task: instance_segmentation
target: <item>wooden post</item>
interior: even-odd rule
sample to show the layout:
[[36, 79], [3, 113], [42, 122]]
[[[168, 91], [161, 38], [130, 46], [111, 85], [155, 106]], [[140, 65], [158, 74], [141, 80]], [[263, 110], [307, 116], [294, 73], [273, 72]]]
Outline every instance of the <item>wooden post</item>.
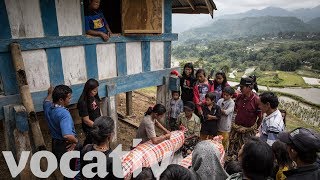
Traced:
[[169, 90], [169, 79], [168, 77], [164, 77], [164, 85], [158, 86], [157, 87], [157, 97], [156, 102], [157, 104], [161, 104], [165, 106], [167, 111], [165, 116], [161, 123], [167, 128], [169, 128], [168, 120], [168, 116], [170, 108], [170, 100], [171, 94]]
[[108, 114], [108, 98], [106, 97], [102, 98], [101, 99], [101, 112], [103, 116], [107, 116]]
[[31, 128], [32, 136], [34, 142], [35, 150], [37, 151], [46, 149], [43, 137], [35, 111], [33, 102], [28, 84], [26, 76], [25, 69], [21, 52], [20, 45], [17, 43], [11, 43], [10, 46], [13, 63], [16, 71], [17, 80], [21, 97], [22, 98], [22, 102], [25, 107], [28, 114], [29, 123]]
[[[22, 152], [25, 151], [32, 151], [32, 149], [30, 143], [29, 134], [28, 115], [24, 106], [20, 105], [9, 105], [4, 107], [5, 111], [5, 116], [6, 122], [11, 124], [11, 129], [5, 129], [11, 131], [12, 136], [9, 140], [8, 138], [10, 144], [14, 144], [14, 149], [11, 149], [11, 150], [15, 156], [15, 158], [18, 162], [21, 157]], [[32, 173], [30, 167], [30, 161], [32, 154], [32, 152], [29, 157], [26, 165], [19, 175], [19, 178], [22, 180], [36, 179], [34, 175]]]
[[[11, 43], [10, 46], [11, 54], [15, 70], [16, 70], [16, 76], [21, 98], [22, 99], [22, 103], [26, 110], [29, 124], [30, 129], [31, 127], [31, 132], [32, 136], [30, 139], [34, 140], [33, 141], [32, 145], [34, 146], [34, 150], [37, 151], [46, 150], [46, 148], [40, 127], [39, 122], [37, 118], [34, 106], [26, 76], [26, 74], [23, 60], [20, 45], [17, 43]], [[46, 170], [47, 168], [47, 163], [45, 159], [41, 159], [40, 164], [40, 166], [42, 170]], [[52, 178], [58, 179], [57, 178], [57, 174], [55, 171]], [[26, 148], [25, 146], [21, 146], [21, 149]]]
[[111, 96], [106, 98], [108, 98], [108, 116], [109, 116], [114, 120], [115, 126], [115, 132], [114, 137], [112, 141], [116, 141], [117, 140], [118, 126], [117, 122], [118, 120], [117, 110], [116, 101], [116, 96]]
[[128, 91], [130, 92], [126, 92], [126, 115], [128, 116], [132, 115], [132, 91]]

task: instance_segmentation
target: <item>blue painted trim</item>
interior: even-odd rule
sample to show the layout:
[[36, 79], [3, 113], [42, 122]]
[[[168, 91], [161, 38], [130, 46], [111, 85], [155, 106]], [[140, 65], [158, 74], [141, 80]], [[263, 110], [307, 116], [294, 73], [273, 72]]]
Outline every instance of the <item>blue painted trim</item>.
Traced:
[[56, 13], [55, 0], [41, 0], [39, 1], [40, 5], [41, 15], [43, 27], [44, 32], [45, 36], [59, 36], [58, 26], [57, 17]]
[[171, 48], [171, 42], [164, 42], [164, 68], [170, 68], [171, 66], [171, 51], [172, 53]]
[[81, 0], [80, 4], [81, 6], [81, 12], [82, 26], [82, 31], [83, 33], [81, 34], [85, 34], [85, 22], [84, 7], [84, 0]]
[[164, 8], [163, 6], [164, 10], [164, 33], [171, 33], [172, 31], [172, 0], [164, 0]]
[[15, 72], [13, 63], [11, 59], [11, 55], [8, 53], [0, 53], [0, 78], [2, 79], [5, 95], [10, 95], [19, 93], [18, 88], [16, 77], [16, 73]]
[[0, 0], [0, 28], [1, 26], [0, 35], [0, 39], [9, 39], [13, 36], [11, 36], [11, 31], [8, 17], [6, 7], [4, 0]]
[[50, 83], [54, 86], [61, 84], [64, 84], [64, 76], [63, 72], [62, 59], [61, 55], [60, 48], [49, 48], [51, 49], [46, 49], [47, 59], [49, 74], [50, 79]]
[[60, 47], [77, 46], [95, 44], [113, 43], [122, 42], [129, 42], [152, 41], [173, 41], [178, 40], [178, 35], [169, 33], [167, 34], [156, 35], [136, 36], [114, 36], [110, 38], [107, 42], [103, 41], [102, 39], [98, 37], [76, 36], [67, 36], [36, 38], [11, 39], [0, 39], [0, 52], [9, 52], [9, 47], [10, 43], [15, 42], [19, 43], [21, 46], [21, 50], [31, 50], [49, 48]]
[[96, 49], [96, 45], [86, 45], [85, 47], [84, 45], [85, 53], [86, 69], [87, 73], [87, 77], [88, 79], [93, 78], [98, 79], [98, 71], [97, 58]]
[[150, 42], [146, 41], [145, 41], [141, 43], [142, 57], [142, 71], [145, 72], [149, 71], [151, 70], [150, 59]]
[[[101, 97], [112, 96], [122, 92], [126, 92], [146, 87], [163, 85], [164, 83], [163, 78], [164, 76], [168, 77], [171, 71], [175, 69], [179, 71], [179, 68], [170, 68], [172, 69], [167, 69], [156, 71], [152, 71], [144, 73], [116, 77], [108, 79], [103, 80], [99, 80], [99, 88], [98, 90]], [[3, 119], [3, 106], [10, 104], [17, 104], [21, 103], [21, 98], [19, 94], [14, 95], [1, 97], [0, 98], [0, 120]], [[47, 95], [47, 91], [42, 91], [36, 92], [31, 93], [32, 98], [34, 103], [36, 112], [42, 111], [42, 104]], [[71, 87], [73, 91], [72, 95], [71, 104], [76, 104], [82, 92], [84, 85], [84, 83], [81, 84], [73, 85]]]
[[21, 132], [25, 132], [29, 131], [28, 117], [28, 113], [25, 111], [27, 110], [17, 111], [14, 106], [14, 112], [16, 128]]
[[127, 75], [127, 70], [126, 53], [126, 43], [116, 43], [116, 53], [117, 69], [117, 75], [119, 76], [123, 76]]

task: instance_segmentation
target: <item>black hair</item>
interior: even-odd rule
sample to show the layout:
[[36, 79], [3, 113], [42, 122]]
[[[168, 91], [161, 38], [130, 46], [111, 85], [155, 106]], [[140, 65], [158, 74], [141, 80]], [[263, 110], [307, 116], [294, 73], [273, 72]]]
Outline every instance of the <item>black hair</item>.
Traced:
[[243, 147], [243, 150], [241, 164], [243, 171], [246, 177], [250, 179], [261, 180], [267, 179], [271, 174], [273, 169], [274, 156], [271, 147], [265, 142], [256, 137], [249, 137], [246, 141]]
[[280, 112], [286, 114], [283, 116], [283, 120], [285, 126], [286, 124], [286, 117], [287, 113], [286, 110], [282, 109], [279, 109]]
[[157, 104], [153, 107], [149, 107], [147, 111], [145, 112], [145, 116], [147, 115], [151, 115], [151, 113], [157, 113], [159, 115], [163, 115], [166, 111], [166, 109], [164, 105], [160, 104]]
[[[221, 85], [223, 90], [225, 88], [227, 83], [227, 79], [226, 75], [224, 71], [218, 71], [215, 75], [216, 78], [219, 74], [220, 75], [223, 77], [223, 81]], [[219, 84], [215, 81], [217, 80], [214, 80], [214, 87], [217, 87], [218, 85]]]
[[196, 76], [197, 78], [198, 74], [202, 73], [205, 77], [206, 75], [206, 73], [204, 69], [198, 69], [196, 72]]
[[256, 76], [254, 75], [248, 77], [252, 79], [252, 87], [251, 88], [255, 90], [257, 93], [259, 89], [258, 90], [258, 85], [256, 80], [257, 80]]
[[272, 144], [272, 149], [278, 164], [278, 165], [283, 166], [287, 166], [292, 167], [292, 163], [293, 163], [291, 159], [287, 150], [286, 144], [278, 140]]
[[143, 167], [142, 170], [139, 175], [135, 178], [132, 179], [137, 180], [156, 180], [156, 178], [155, 178], [151, 168], [150, 167], [146, 168], [148, 167]]
[[224, 88], [223, 91], [223, 92], [228, 94], [232, 96], [235, 92], [235, 90], [230, 86], [228, 86]]
[[98, 145], [102, 144], [102, 143], [106, 142], [106, 141], [109, 136], [110, 138], [113, 132], [114, 132], [115, 126], [114, 122], [112, 118], [108, 116], [101, 116], [97, 118], [96, 118], [93, 125], [91, 132], [92, 138], [93, 136], [93, 141]]
[[237, 173], [242, 171], [240, 162], [238, 161], [237, 161], [231, 160], [233, 161], [226, 162], [225, 167], [224, 167], [227, 173], [231, 175], [232, 174]]
[[182, 166], [175, 164], [171, 164], [166, 168], [165, 172], [164, 170], [160, 176], [160, 180], [192, 180], [192, 175], [189, 170], [185, 168]]
[[[90, 94], [91, 91], [99, 86], [99, 82], [96, 80], [91, 78], [91, 79], [88, 80], [85, 84], [84, 88], [80, 97], [78, 103], [81, 102], [87, 102], [88, 100], [88, 96], [89, 98]], [[94, 97], [100, 101], [99, 94], [97, 93]]]
[[65, 85], [59, 85], [55, 87], [52, 94], [53, 103], [56, 103], [61, 99], [65, 100], [68, 96], [68, 94], [72, 93], [72, 89], [69, 87]]
[[178, 93], [179, 97], [180, 95], [180, 91], [171, 91], [172, 97], [174, 93]]
[[190, 68], [191, 70], [190, 76], [193, 77], [194, 77], [194, 67], [192, 63], [186, 63], [184, 66], [182, 74], [183, 77], [187, 77], [187, 75], [185, 73], [185, 68]]
[[269, 92], [264, 92], [258, 96], [260, 96], [260, 101], [264, 104], [265, 104], [269, 103], [271, 108], [274, 109], [276, 109], [278, 107], [279, 103], [279, 101], [277, 95], [275, 93], [268, 91]]
[[216, 97], [215, 93], [212, 92], [208, 92], [205, 96], [205, 98], [209, 98], [211, 101], [215, 102], [216, 98]]
[[312, 164], [316, 162], [317, 158], [317, 150], [310, 150], [306, 152], [299, 150], [299, 148], [298, 148], [293, 144], [286, 144], [290, 147], [296, 151], [297, 153], [298, 158], [303, 162], [307, 164]]

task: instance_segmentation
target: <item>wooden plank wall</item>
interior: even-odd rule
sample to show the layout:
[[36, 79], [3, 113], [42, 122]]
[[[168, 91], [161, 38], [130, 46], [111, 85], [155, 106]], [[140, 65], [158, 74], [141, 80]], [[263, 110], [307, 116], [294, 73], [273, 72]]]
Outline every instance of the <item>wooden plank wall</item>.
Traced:
[[[22, 53], [26, 69], [26, 74], [37, 112], [42, 110], [42, 101], [46, 95], [46, 90], [50, 84], [56, 85], [61, 84], [71, 85], [73, 89], [73, 103], [75, 103], [79, 97], [85, 82], [90, 78], [95, 78], [101, 81], [118, 77], [139, 74], [130, 82], [122, 83], [123, 79], [119, 78], [119, 82], [115, 92], [118, 93], [143, 87], [153, 85], [160, 85], [162, 81], [158, 79], [145, 80], [139, 84], [134, 84], [136, 79], [155, 78], [143, 73], [154, 72], [167, 68], [170, 60], [168, 51], [172, 40], [177, 40], [177, 35], [171, 33], [171, 10], [164, 9], [164, 30], [170, 30], [164, 34], [157, 36], [116, 36], [111, 38], [107, 43], [98, 38], [89, 38], [82, 35], [83, 29], [80, 0], [70, 0], [66, 1], [58, 0], [0, 0], [0, 23], [1, 27], [0, 38], [0, 73], [3, 83], [6, 97], [0, 97], [0, 119], [3, 119], [3, 106], [9, 103], [20, 103], [18, 89], [11, 59], [8, 48], [9, 43], [16, 41], [21, 44]], [[106, 96], [106, 89], [105, 86], [99, 88], [100, 96]], [[163, 5], [166, 9], [171, 6], [171, 0], [164, 0]], [[117, 83], [117, 81], [110, 80], [109, 82]]]

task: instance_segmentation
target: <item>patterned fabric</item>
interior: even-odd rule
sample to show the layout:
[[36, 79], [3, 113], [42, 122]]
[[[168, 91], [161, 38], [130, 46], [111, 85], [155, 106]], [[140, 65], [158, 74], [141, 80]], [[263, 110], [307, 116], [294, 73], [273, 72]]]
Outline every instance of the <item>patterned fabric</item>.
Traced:
[[[223, 167], [225, 156], [225, 152], [224, 148], [222, 144], [222, 141], [223, 137], [221, 136], [216, 136], [212, 139], [210, 140], [206, 140], [209, 141], [219, 150], [220, 154], [220, 159], [219, 157], [220, 162], [222, 165]], [[192, 153], [190, 154], [182, 160], [179, 164], [180, 165], [186, 168], [190, 168], [188, 167], [192, 166]]]
[[130, 177], [133, 172], [139, 168], [144, 167], [149, 167], [161, 161], [165, 155], [171, 152], [173, 153], [175, 152], [183, 145], [184, 141], [184, 132], [182, 131], [174, 131], [172, 132], [171, 133], [171, 138], [156, 145], [154, 144], [150, 141], [140, 144], [134, 149], [132, 150], [122, 157], [122, 168], [124, 173], [124, 177]]
[[185, 113], [181, 113], [178, 118], [177, 123], [178, 128], [181, 124], [182, 125], [187, 128], [187, 131], [185, 132], [185, 136], [188, 137], [195, 135], [199, 137], [200, 135], [200, 131], [201, 125], [199, 117], [196, 114], [192, 113], [192, 117], [188, 120], [186, 117]]
[[170, 117], [172, 118], [176, 118], [180, 115], [179, 114], [183, 112], [183, 101], [180, 99], [176, 100], [172, 99], [170, 101]]
[[[240, 149], [244, 142], [247, 137], [255, 136], [256, 124], [248, 128], [238, 125], [237, 125], [233, 123], [232, 125], [232, 129], [230, 135], [230, 142], [228, 150], [228, 160], [237, 160], [237, 156]], [[229, 159], [230, 158], [232, 159]]]

